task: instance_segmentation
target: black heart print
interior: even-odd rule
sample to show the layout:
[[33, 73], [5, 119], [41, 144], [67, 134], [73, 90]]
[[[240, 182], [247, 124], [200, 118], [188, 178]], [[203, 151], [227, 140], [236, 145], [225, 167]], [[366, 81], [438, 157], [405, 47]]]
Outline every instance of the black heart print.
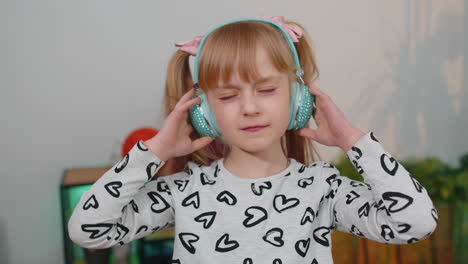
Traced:
[[148, 231], [148, 227], [145, 225], [141, 225], [143, 226], [139, 227], [136, 233], [137, 234], [141, 232], [145, 232]]
[[307, 178], [303, 178], [298, 181], [298, 186], [302, 188], [306, 188], [307, 186], [312, 185], [312, 184], [314, 180], [314, 176]]
[[97, 209], [99, 206], [99, 204], [97, 200], [96, 199], [95, 195], [93, 194], [85, 203], [83, 206], [84, 211], [85, 210], [89, 210], [87, 209], [92, 208]]
[[350, 233], [351, 233], [358, 236], [363, 237], [365, 237], [359, 229], [353, 224], [351, 228]]
[[239, 247], [239, 243], [237, 241], [233, 240], [229, 240], [229, 234], [226, 233], [217, 240], [215, 250], [219, 252], [226, 252], [231, 251]]
[[276, 247], [281, 247], [284, 245], [283, 236], [283, 230], [279, 228], [273, 228], [266, 232], [267, 233], [263, 236], [263, 240], [267, 242]]
[[139, 140], [137, 143], [138, 150], [139, 149], [142, 151], [148, 151], [148, 149], [143, 143], [143, 141]]
[[202, 172], [200, 175], [200, 178], [202, 185], [212, 185], [216, 183], [216, 181], [214, 180], [210, 180], [206, 174]]
[[170, 206], [169, 204], [159, 193], [155, 192], [148, 192], [147, 194], [149, 198], [153, 201], [153, 204], [151, 206], [151, 210], [156, 213], [161, 213], [168, 209]]
[[314, 210], [310, 207], [307, 207], [303, 215], [300, 223], [301, 225], [305, 225], [308, 222], [313, 223], [313, 222], [315, 219], [315, 214]]
[[358, 147], [354, 146], [350, 149], [354, 152], [355, 152], [355, 159], [358, 160], [362, 157], [362, 152]]
[[195, 208], [198, 209], [200, 205], [200, 200], [198, 191], [196, 191], [188, 196], [182, 201], [182, 205], [185, 207], [187, 207], [191, 205]]
[[310, 244], [310, 238], [309, 238], [305, 240], [298, 240], [295, 244], [295, 249], [298, 254], [303, 257], [305, 257], [309, 248]]
[[179, 233], [178, 237], [181, 242], [183, 246], [189, 253], [194, 254], [196, 251], [196, 249], [193, 244], [199, 240], [199, 236], [195, 234], [191, 233]]
[[268, 215], [267, 211], [263, 208], [258, 206], [252, 206], [248, 208], [247, 208], [244, 213], [247, 217], [246, 218], [243, 222], [243, 225], [248, 228], [254, 226], [267, 219]]
[[193, 170], [189, 167], [188, 166], [184, 169], [184, 173], [185, 172], [189, 175], [193, 175]]
[[258, 196], [261, 196], [263, 193], [263, 191], [264, 189], [268, 190], [272, 188], [272, 186], [271, 182], [263, 182], [259, 183], [252, 183], [251, 185], [251, 189], [254, 194]]
[[357, 193], [353, 191], [352, 191], [346, 195], [346, 204], [348, 204], [348, 205], [353, 202], [356, 198], [360, 197], [361, 196]]
[[392, 229], [387, 225], [385, 225], [385, 224], [381, 226], [381, 236], [384, 240], [389, 241], [389, 240], [394, 238], [394, 234]]
[[337, 223], [338, 222], [337, 215], [337, 211], [334, 209], [333, 208], [334, 222]]
[[323, 246], [329, 247], [330, 245], [327, 235], [330, 233], [330, 229], [327, 227], [322, 226], [314, 230], [313, 235], [313, 237], [315, 241]]
[[[389, 175], [394, 176], [398, 170], [399, 164], [394, 158], [384, 153], [384, 154], [381, 155], [380, 159], [381, 165], [384, 171], [388, 173]], [[389, 164], [391, 165], [387, 166], [388, 161], [391, 163]]]
[[187, 186], [189, 181], [187, 180], [175, 180], [174, 182], [177, 186], [179, 191], [182, 192], [184, 191]]
[[276, 259], [274, 259], [272, 264], [282, 264], [282, 260], [278, 258]]
[[304, 170], [308, 167], [304, 165], [301, 165], [301, 166], [298, 171], [300, 174], [304, 172]]
[[246, 258], [245, 260], [244, 258], [243, 264], [253, 264], [253, 260], [250, 258]]
[[333, 199], [338, 191], [338, 189], [342, 182], [342, 180], [338, 178], [333, 181], [330, 189], [331, 189], [329, 193], [324, 197], [328, 199]]
[[107, 183], [105, 186], [105, 188], [110, 195], [116, 198], [118, 198], [120, 195], [119, 188], [123, 187], [122, 186], [122, 182], [118, 181], [112, 181], [114, 182]]
[[329, 175], [331, 176], [327, 177], [326, 182], [330, 185], [332, 185], [334, 181], [337, 176], [337, 174], [332, 174], [334, 175]]
[[237, 203], [237, 199], [233, 194], [226, 190], [219, 193], [216, 199], [220, 202], [224, 202], [229, 205], [231, 206], [236, 204]]
[[209, 211], [211, 212], [206, 212], [201, 214], [194, 218], [195, 221], [203, 223], [203, 227], [206, 229], [208, 229], [213, 223], [216, 216], [216, 212], [214, 211]]
[[139, 210], [137, 205], [134, 200], [132, 200], [128, 203], [131, 205], [133, 210], [137, 213], [139, 213]]
[[408, 232], [411, 228], [411, 225], [404, 223], [397, 226], [402, 229], [396, 231], [399, 233], [404, 233]]
[[129, 153], [127, 153], [123, 159], [118, 163], [116, 164], [115, 169], [114, 168], [115, 173], [120, 173], [127, 165], [129, 161]]
[[124, 213], [127, 208], [127, 205], [124, 205], [122, 208], [121, 213], [122, 211], [122, 215]]
[[390, 212], [389, 211], [385, 205], [383, 200], [379, 200], [378, 203], [374, 203], [373, 205], [376, 209], [377, 207], [377, 211], [383, 210], [388, 216], [390, 216]]
[[218, 165], [216, 165], [215, 168], [214, 177], [217, 178], [218, 176], [219, 171], [220, 173], [220, 169]]
[[409, 175], [416, 189], [419, 193], [421, 193], [423, 189], [422, 185], [413, 177], [410, 175]]
[[160, 192], [165, 192], [169, 194], [171, 194], [170, 190], [166, 182], [162, 181], [159, 181], [157, 184], [157, 191]]
[[148, 164], [146, 169], [148, 180], [152, 178], [156, 173], [157, 169], [158, 169], [162, 162], [157, 163], [153, 162], [152, 162]]
[[299, 203], [299, 199], [295, 198], [291, 198], [287, 199], [285, 195], [281, 194], [282, 195], [276, 195], [274, 199], [274, 208], [277, 212], [281, 213], [286, 210], [292, 208], [296, 207]]
[[[322, 204], [324, 200], [324, 196], [323, 194], [320, 200], [318, 208], [321, 208]], [[320, 210], [317, 210], [316, 215], [317, 218]]]
[[359, 174], [363, 174], [364, 172], [363, 168], [360, 166], [356, 160], [352, 160], [352, 162], [354, 166]]
[[314, 258], [311, 264], [319, 264], [317, 260]]
[[413, 200], [413, 198], [409, 196], [402, 193], [396, 192], [385, 192], [382, 196], [382, 197], [385, 201], [389, 201], [391, 202], [390, 206], [387, 207], [389, 212], [392, 213], [398, 212], [405, 209], [407, 207], [412, 204]]
[[95, 239], [100, 237], [108, 233], [113, 226], [113, 224], [102, 223], [100, 224], [85, 224], [81, 226], [82, 231], [86, 232], [91, 233], [89, 237], [91, 239]]
[[367, 217], [369, 214], [371, 205], [370, 207], [370, 204], [368, 202], [364, 203], [360, 208], [359, 207], [358, 214], [361, 219], [364, 215], [365, 216]]
[[356, 188], [359, 187], [367, 187], [368, 190], [371, 190], [371, 186], [369, 184], [365, 183], [352, 180], [351, 179], [350, 184], [351, 186]]
[[117, 223], [116, 226], [116, 230], [118, 235], [117, 236], [115, 239], [116, 240], [121, 240], [128, 234], [129, 230], [127, 227], [119, 223]]
[[375, 136], [373, 132], [371, 132], [370, 135], [372, 140], [375, 140], [373, 141], [379, 142]]
[[435, 208], [432, 208], [431, 210], [431, 214], [436, 223], [438, 223], [438, 214]]

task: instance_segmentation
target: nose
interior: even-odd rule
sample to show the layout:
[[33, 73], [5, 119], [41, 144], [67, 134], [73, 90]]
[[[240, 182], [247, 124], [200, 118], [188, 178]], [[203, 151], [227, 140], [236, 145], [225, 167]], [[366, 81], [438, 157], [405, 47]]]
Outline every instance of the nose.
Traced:
[[242, 97], [241, 108], [242, 114], [248, 116], [253, 115], [257, 115], [259, 112], [258, 102], [256, 100], [255, 96], [250, 93], [243, 96]]

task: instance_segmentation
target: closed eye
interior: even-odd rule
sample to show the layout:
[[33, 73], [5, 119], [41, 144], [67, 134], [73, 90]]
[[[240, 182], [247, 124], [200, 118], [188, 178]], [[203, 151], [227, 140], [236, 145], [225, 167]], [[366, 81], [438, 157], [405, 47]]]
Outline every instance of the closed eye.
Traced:
[[[270, 93], [276, 90], [276, 88], [274, 88], [270, 89], [261, 90], [258, 92], [265, 93]], [[234, 95], [229, 96], [221, 97], [220, 100], [224, 100], [223, 101], [231, 99], [232, 98], [236, 96]]]
[[266, 93], [272, 92], [276, 89], [274, 88], [270, 89], [262, 90], [259, 92]]

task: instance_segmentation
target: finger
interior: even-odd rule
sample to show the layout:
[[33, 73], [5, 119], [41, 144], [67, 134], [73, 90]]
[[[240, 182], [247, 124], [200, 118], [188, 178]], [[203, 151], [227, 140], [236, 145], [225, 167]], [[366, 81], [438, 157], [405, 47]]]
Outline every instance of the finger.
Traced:
[[303, 137], [305, 137], [311, 139], [315, 139], [316, 137], [316, 130], [308, 128], [303, 128], [299, 130], [298, 129], [297, 134]]
[[182, 112], [186, 112], [189, 108], [201, 102], [201, 98], [197, 97], [189, 100], [180, 106], [178, 110]]
[[209, 137], [201, 137], [192, 142], [192, 152], [196, 151], [204, 147], [209, 144], [213, 141], [213, 138]]
[[309, 91], [314, 95], [319, 98], [323, 99], [327, 97], [328, 95], [321, 90], [315, 85], [312, 83], [308, 83]]
[[183, 104], [192, 97], [193, 97], [195, 90], [196, 89], [188, 89], [190, 90], [186, 92], [179, 100], [175, 107], [177, 107]]

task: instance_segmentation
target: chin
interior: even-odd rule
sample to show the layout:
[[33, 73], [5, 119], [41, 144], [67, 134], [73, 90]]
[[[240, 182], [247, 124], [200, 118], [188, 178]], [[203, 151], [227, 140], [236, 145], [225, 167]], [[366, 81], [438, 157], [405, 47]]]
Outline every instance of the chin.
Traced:
[[269, 141], [264, 139], [256, 138], [252, 138], [250, 139], [246, 139], [236, 146], [246, 152], [253, 153], [261, 152], [266, 150], [270, 148], [272, 144], [273, 143]]

